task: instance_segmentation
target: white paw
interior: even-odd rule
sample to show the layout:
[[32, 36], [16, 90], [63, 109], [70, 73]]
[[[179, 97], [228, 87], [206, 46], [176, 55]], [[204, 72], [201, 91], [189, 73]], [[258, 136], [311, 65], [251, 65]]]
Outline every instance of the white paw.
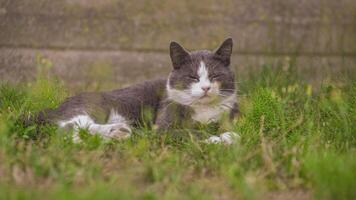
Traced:
[[220, 137], [216, 136], [212, 136], [210, 137], [204, 141], [207, 142], [205, 143], [214, 144], [221, 143], [222, 141]]
[[116, 124], [112, 126], [107, 133], [103, 134], [104, 137], [108, 139], [113, 139], [120, 140], [128, 138], [131, 136], [131, 130], [129, 126], [125, 124]]
[[212, 136], [205, 140], [206, 143], [210, 144], [214, 144], [223, 143], [227, 145], [230, 145], [235, 143], [240, 139], [240, 135], [238, 133], [232, 132], [227, 132], [223, 133], [218, 136]]
[[80, 137], [78, 132], [77, 131], [73, 133], [72, 138], [73, 143], [78, 144], [82, 142], [81, 138]]
[[236, 142], [240, 139], [240, 135], [238, 133], [232, 132], [226, 132], [222, 134], [221, 133], [220, 137], [222, 141], [223, 142], [228, 145], [230, 145]]

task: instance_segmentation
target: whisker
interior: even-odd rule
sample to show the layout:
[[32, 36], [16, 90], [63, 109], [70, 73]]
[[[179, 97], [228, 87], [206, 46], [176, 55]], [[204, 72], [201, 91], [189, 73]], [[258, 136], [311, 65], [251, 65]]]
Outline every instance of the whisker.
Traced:
[[[226, 95], [220, 93], [217, 95], [224, 97], [229, 97], [230, 96], [234, 94]], [[235, 94], [235, 96], [240, 97], [244, 97], [248, 95], [243, 95]]]
[[222, 91], [234, 91], [236, 89], [219, 89]]
[[232, 90], [228, 89], [230, 90], [220, 89], [220, 91], [225, 92], [242, 92], [239, 90], [235, 90], [237, 89]]
[[189, 106], [193, 104], [199, 100], [197, 99], [193, 99], [193, 101], [187, 105]]
[[232, 106], [226, 104], [222, 104], [218, 106], [225, 107], [232, 109]]

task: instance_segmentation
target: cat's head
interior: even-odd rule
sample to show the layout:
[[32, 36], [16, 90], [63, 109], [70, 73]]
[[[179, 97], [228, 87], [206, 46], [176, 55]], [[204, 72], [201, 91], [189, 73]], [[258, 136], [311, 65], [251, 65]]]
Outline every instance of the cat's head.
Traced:
[[176, 42], [171, 42], [170, 47], [170, 56], [172, 61], [173, 69], [169, 76], [167, 83], [167, 91], [169, 99], [184, 105], [205, 104], [210, 104], [220, 102], [225, 99], [230, 98], [235, 96], [235, 87], [234, 74], [230, 68], [230, 58], [232, 53], [233, 41], [231, 38], [227, 38], [216, 50], [212, 51], [204, 50], [189, 52]]

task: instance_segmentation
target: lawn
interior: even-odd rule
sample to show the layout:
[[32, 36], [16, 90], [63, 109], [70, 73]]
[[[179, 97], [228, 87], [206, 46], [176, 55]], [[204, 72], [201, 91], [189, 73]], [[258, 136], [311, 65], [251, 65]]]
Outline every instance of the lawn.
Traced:
[[61, 82], [52, 78], [48, 79], [41, 75], [31, 83], [18, 85], [1, 83], [0, 88], [0, 199], [189, 199], [356, 199], [356, 79], [345, 76], [337, 80], [327, 79], [319, 86], [311, 85], [292, 67], [286, 68], [273, 68], [266, 67], [238, 81], [240, 107], [241, 115], [232, 128], [242, 136], [240, 142], [231, 146], [206, 144], [193, 137], [172, 138], [169, 134], [160, 137], [148, 126], [136, 129], [132, 138], [122, 142], [104, 141], [99, 137], [84, 135], [84, 143], [74, 144], [70, 139], [71, 134], [51, 126], [41, 127], [23, 127], [18, 121], [22, 114], [56, 106], [71, 93]]

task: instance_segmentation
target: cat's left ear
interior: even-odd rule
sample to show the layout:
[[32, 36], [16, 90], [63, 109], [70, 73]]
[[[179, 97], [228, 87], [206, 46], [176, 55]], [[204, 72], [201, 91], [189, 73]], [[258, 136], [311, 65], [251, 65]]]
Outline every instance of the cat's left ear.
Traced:
[[232, 52], [233, 42], [232, 38], [227, 38], [214, 52], [214, 58], [221, 60], [225, 66], [229, 66], [230, 65], [230, 61]]

